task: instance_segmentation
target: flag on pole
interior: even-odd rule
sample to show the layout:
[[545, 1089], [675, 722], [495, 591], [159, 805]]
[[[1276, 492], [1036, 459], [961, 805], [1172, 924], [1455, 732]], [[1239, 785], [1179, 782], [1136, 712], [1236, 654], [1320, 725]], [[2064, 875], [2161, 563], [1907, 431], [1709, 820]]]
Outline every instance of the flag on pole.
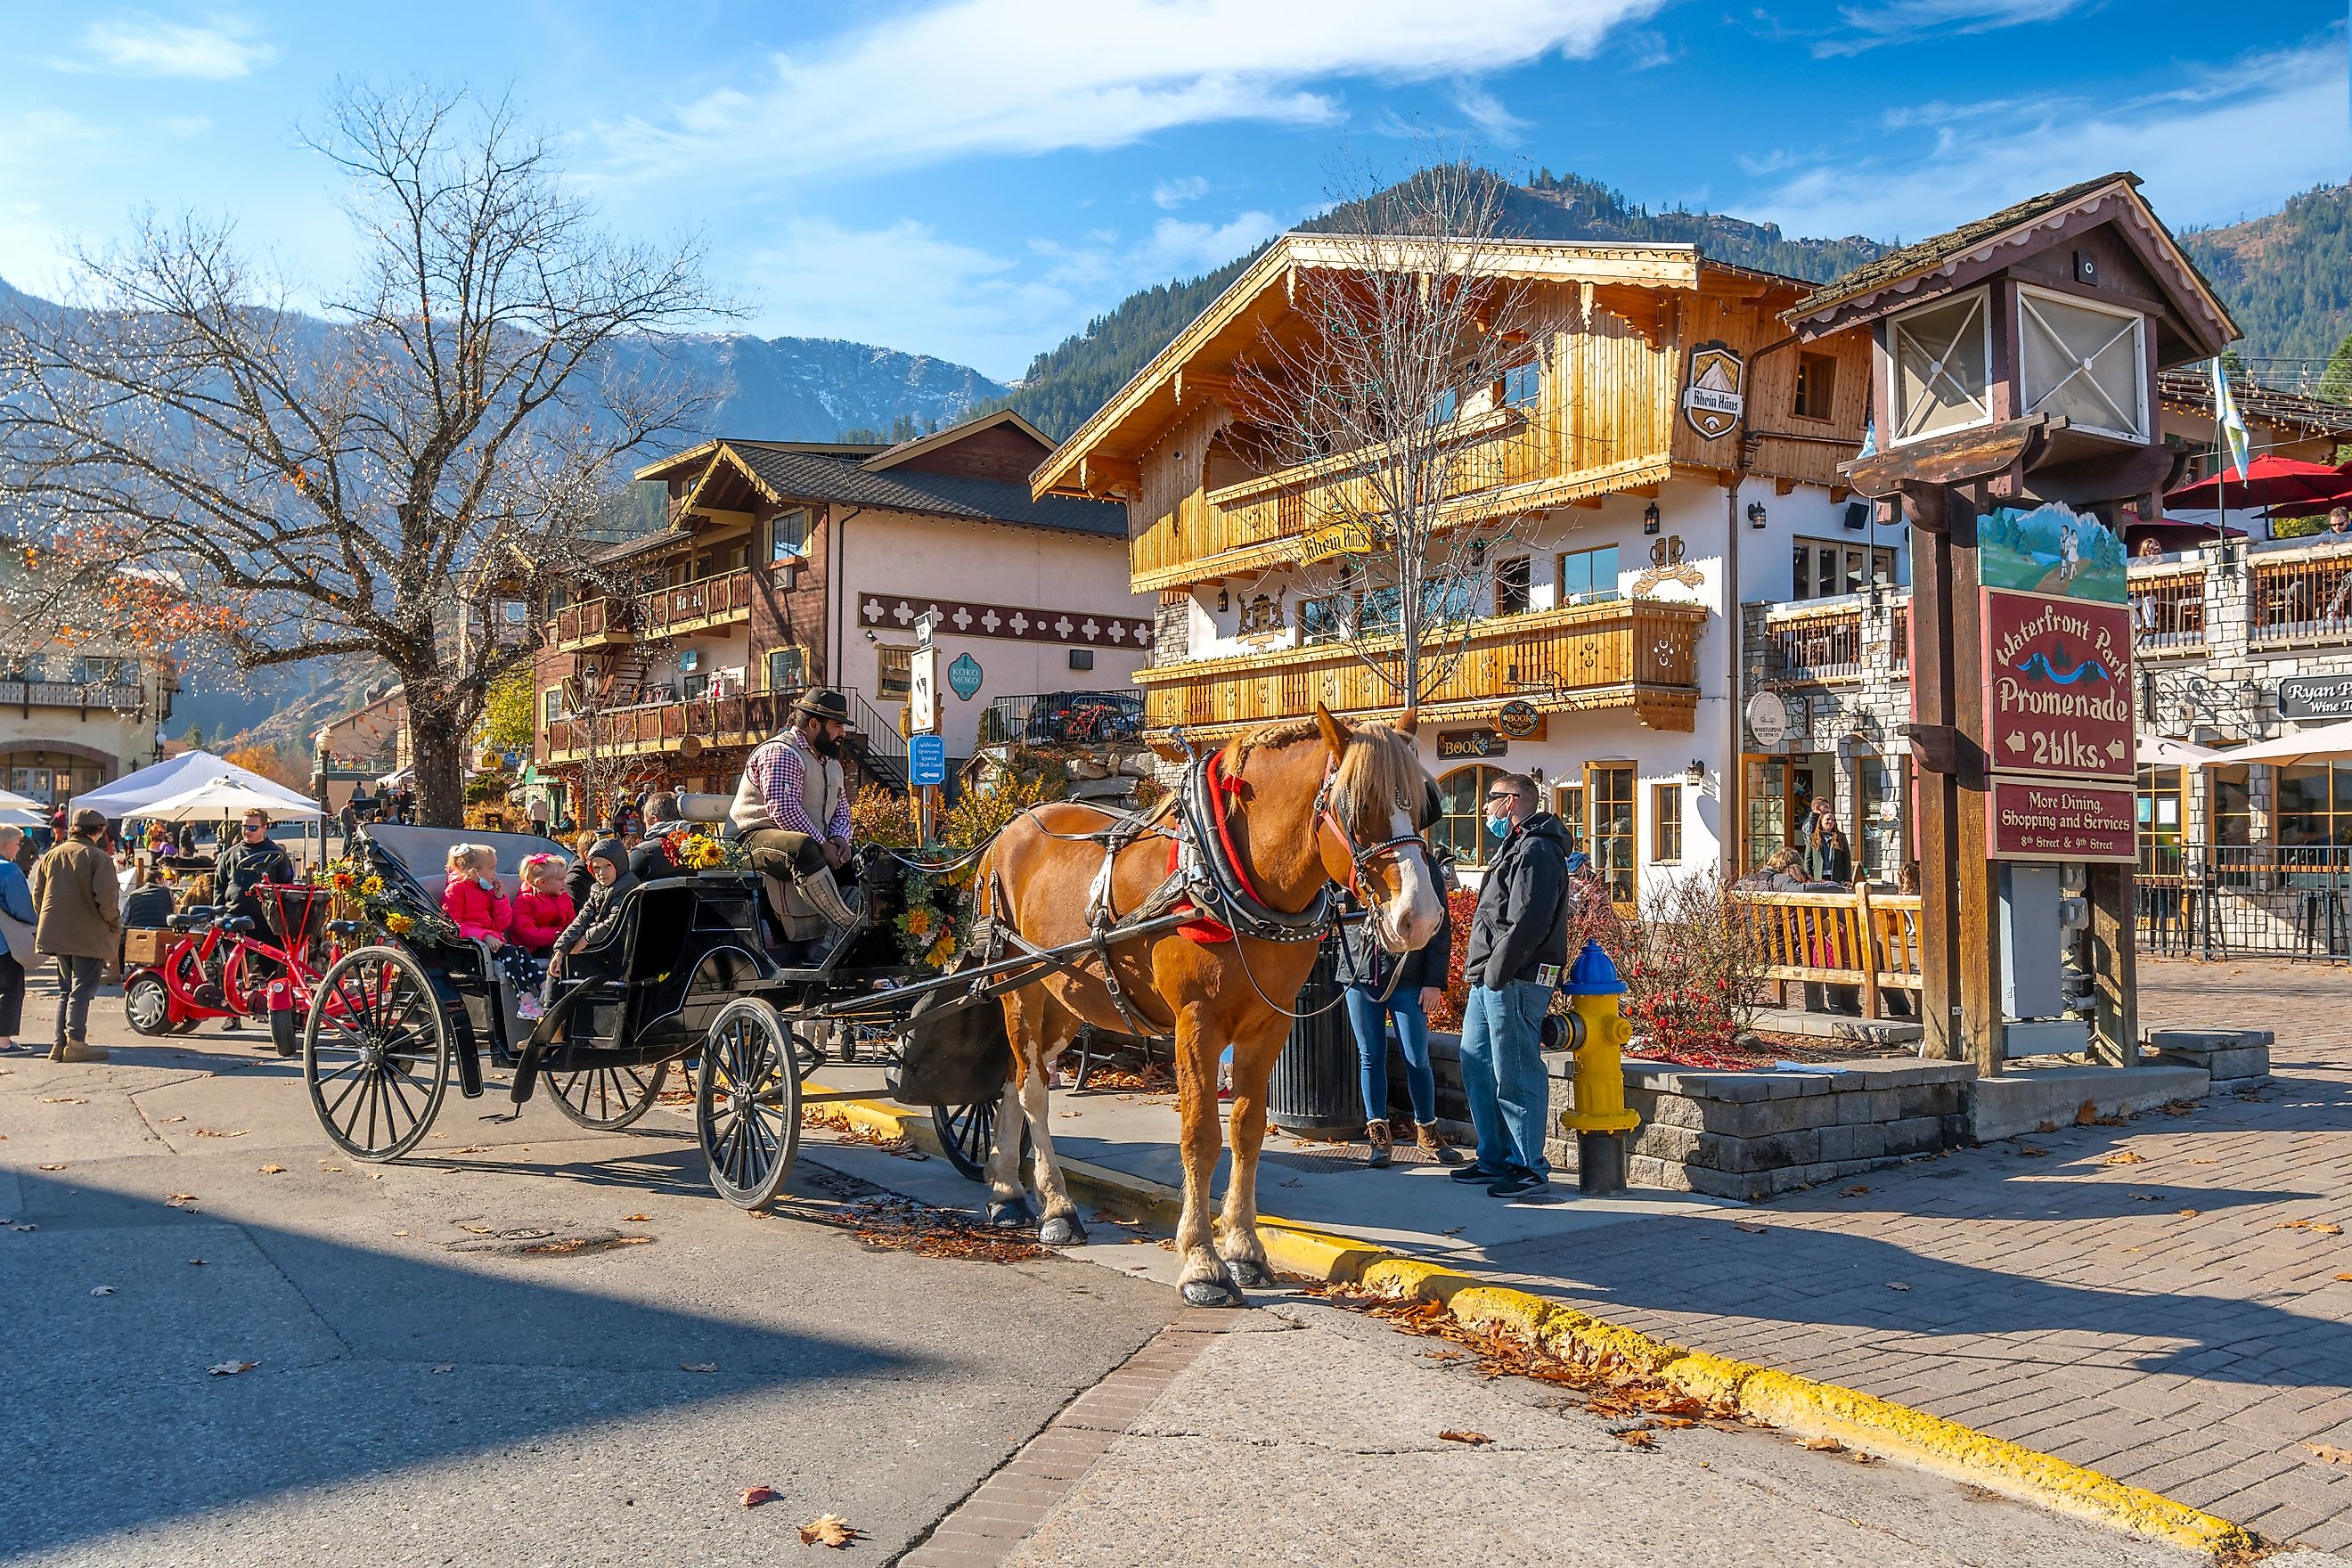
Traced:
[[1865, 429], [1861, 448], [1858, 454], [1858, 459], [1874, 457], [1877, 453], [1877, 443], [1874, 414], [1866, 416]]
[[2242, 476], [2247, 468], [2251, 442], [2247, 427], [2229, 386], [2221, 360], [2218, 357], [2210, 361], [2217, 426], [2230, 454], [2230, 466]]

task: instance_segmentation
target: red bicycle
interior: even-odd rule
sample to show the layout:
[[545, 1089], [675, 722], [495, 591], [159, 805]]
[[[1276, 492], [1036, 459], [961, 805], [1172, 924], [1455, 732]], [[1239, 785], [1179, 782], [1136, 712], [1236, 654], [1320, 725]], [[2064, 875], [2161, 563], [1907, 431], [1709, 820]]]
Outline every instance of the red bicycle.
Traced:
[[326, 910], [329, 896], [324, 889], [298, 885], [266, 885], [257, 891], [275, 905], [279, 931], [294, 934], [280, 946], [255, 938], [253, 919], [199, 905], [173, 916], [168, 926], [182, 934], [153, 964], [136, 967], [125, 978], [125, 1014], [131, 1029], [148, 1037], [192, 1031], [209, 1019], [267, 1018], [274, 1048], [283, 1058], [299, 1053], [303, 1026], [320, 972], [308, 963], [316, 921]]

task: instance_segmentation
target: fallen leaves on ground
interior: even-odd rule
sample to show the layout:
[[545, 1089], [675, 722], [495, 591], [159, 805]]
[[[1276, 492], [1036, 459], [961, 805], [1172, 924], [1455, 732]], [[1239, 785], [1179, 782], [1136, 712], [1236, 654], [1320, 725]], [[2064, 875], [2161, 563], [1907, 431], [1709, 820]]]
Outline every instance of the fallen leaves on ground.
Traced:
[[2352, 1273], [2339, 1273], [2333, 1277], [2337, 1281], [2352, 1281]]
[[1873, 1190], [1869, 1185], [1857, 1184], [1841, 1189], [1839, 1195], [1851, 1197], [1867, 1194]]
[[1887, 1288], [1892, 1290], [1908, 1292], [1912, 1288], [1907, 1282], [1891, 1281], [1887, 1283]]
[[739, 1494], [738, 1504], [746, 1510], [781, 1500], [782, 1494], [772, 1488], [765, 1485], [759, 1485], [744, 1489]]
[[2195, 1216], [2200, 1211], [2192, 1207], [2186, 1207], [2175, 1211], [2177, 1215], [2180, 1217], [2187, 1217]]
[[198, 1128], [193, 1130], [194, 1135], [201, 1137], [227, 1139], [248, 1135], [251, 1130], [247, 1129], [226, 1131]]
[[1474, 1446], [1483, 1446], [1491, 1444], [1493, 1439], [1484, 1434], [1473, 1431], [1447, 1428], [1440, 1431], [1437, 1436], [1442, 1440]]
[[56, 1172], [65, 1170], [68, 1168], [65, 1163], [55, 1163], [38, 1164], [37, 1169], [45, 1172]]
[[719, 1370], [717, 1363], [688, 1363], [681, 1362], [680, 1370], [692, 1373], [714, 1373]]
[[799, 1527], [799, 1532], [803, 1545], [822, 1545], [836, 1549], [845, 1549], [855, 1541], [863, 1537], [864, 1533], [840, 1516], [826, 1513]]
[[640, 1213], [625, 1216], [624, 1223], [649, 1223], [653, 1217], [648, 1215]]
[[259, 1169], [259, 1173], [271, 1174], [285, 1173], [288, 1168], [281, 1164], [274, 1163], [263, 1164]]
[[1740, 1231], [1750, 1234], [1765, 1234], [1769, 1227], [1762, 1224], [1740, 1221], [1734, 1221], [1734, 1227]]
[[2026, 1146], [2019, 1148], [2016, 1152], [2019, 1156], [2024, 1158], [2036, 1158], [2046, 1157], [2048, 1151], [2038, 1147]]
[[187, 1259], [189, 1266], [205, 1266], [208, 1260], [199, 1258]]
[[209, 1364], [205, 1369], [211, 1376], [229, 1376], [237, 1375], [257, 1366], [259, 1363], [253, 1361], [229, 1361]]
[[197, 1200], [197, 1195], [191, 1193], [176, 1193], [168, 1195], [166, 1202], [168, 1207], [182, 1208], [194, 1205]]
[[1652, 1432], [1644, 1427], [1637, 1427], [1617, 1432], [1613, 1434], [1619, 1440], [1632, 1447], [1646, 1449], [1654, 1448], [1656, 1440]]
[[455, 1363], [438, 1363], [432, 1366], [429, 1370], [431, 1374], [446, 1374], [455, 1373]]
[[2035, 1131], [2039, 1133], [2051, 1133], [2058, 1131], [2056, 1123], [2044, 1120], [2037, 1123]]
[[655, 1238], [644, 1236], [619, 1236], [603, 1235], [553, 1237], [527, 1244], [517, 1249], [520, 1254], [529, 1256], [565, 1256], [629, 1246], [651, 1243]]
[[815, 1216], [851, 1231], [870, 1250], [910, 1252], [919, 1257], [1005, 1264], [1052, 1257], [1053, 1253], [1035, 1240], [1034, 1229], [1011, 1230], [982, 1225], [959, 1213], [934, 1208], [910, 1199], [884, 1194], [858, 1200]]
[[91, 1289], [89, 1294], [93, 1297], [110, 1297], [117, 1293], [117, 1288], [110, 1286], [100, 1286]]
[[39, 1097], [38, 1103], [52, 1104], [82, 1104], [88, 1102], [82, 1097], [64, 1096], [56, 1097]]
[[177, 1115], [169, 1117], [159, 1119], [158, 1125], [168, 1125], [185, 1121], [187, 1118], [184, 1115]]
[[823, 1130], [845, 1142], [870, 1146], [887, 1153], [907, 1156], [918, 1153], [907, 1136], [888, 1137], [852, 1121], [845, 1113], [820, 1106], [803, 1108], [801, 1118], [803, 1128]]
[[2077, 1127], [2098, 1125], [2115, 1126], [2124, 1124], [2126, 1119], [2120, 1115], [2103, 1115], [2098, 1113], [2095, 1100], [2086, 1099], [2079, 1107], [2074, 1118], [2074, 1123]]
[[2314, 1220], [2306, 1217], [2279, 1222], [2274, 1228], [2286, 1229], [2309, 1230], [2316, 1234], [2333, 1236], [2342, 1234], [2343, 1226], [2330, 1223]]
[[2184, 1116], [2193, 1113], [2198, 1108], [2198, 1104], [2195, 1100], [2172, 1100], [2163, 1103], [2159, 1108], [2166, 1114], [2177, 1117]]
[[2334, 1445], [2313, 1441], [2305, 1441], [2301, 1445], [2316, 1457], [2327, 1462], [2342, 1465], [2352, 1465], [2352, 1451]]
[[1801, 1446], [1808, 1450], [1822, 1452], [1843, 1452], [1845, 1447], [1839, 1439], [1826, 1436], [1818, 1436], [1802, 1440]]
[[2104, 1157], [2100, 1163], [2114, 1166], [2123, 1166], [2147, 1163], [2147, 1157], [2131, 1149], [2122, 1149]]
[[1171, 1092], [1176, 1087], [1172, 1077], [1167, 1069], [1157, 1063], [1150, 1063], [1139, 1071], [1117, 1067], [1097, 1067], [1087, 1073], [1085, 1087], [1088, 1091]]

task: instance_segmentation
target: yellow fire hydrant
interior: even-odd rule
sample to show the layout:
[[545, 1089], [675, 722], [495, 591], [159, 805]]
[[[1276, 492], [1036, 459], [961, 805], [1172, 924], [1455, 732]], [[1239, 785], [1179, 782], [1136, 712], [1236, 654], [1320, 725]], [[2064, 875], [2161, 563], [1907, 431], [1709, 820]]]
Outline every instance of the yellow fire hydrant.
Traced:
[[1580, 1191], [1591, 1194], [1612, 1194], [1626, 1190], [1627, 1150], [1625, 1135], [1639, 1126], [1640, 1114], [1624, 1105], [1622, 1052], [1632, 1034], [1621, 1004], [1626, 987], [1598, 942], [1589, 941], [1571, 966], [1564, 991], [1572, 998], [1568, 1043], [1575, 1055], [1573, 1076], [1574, 1109], [1562, 1116], [1563, 1127], [1577, 1133]]

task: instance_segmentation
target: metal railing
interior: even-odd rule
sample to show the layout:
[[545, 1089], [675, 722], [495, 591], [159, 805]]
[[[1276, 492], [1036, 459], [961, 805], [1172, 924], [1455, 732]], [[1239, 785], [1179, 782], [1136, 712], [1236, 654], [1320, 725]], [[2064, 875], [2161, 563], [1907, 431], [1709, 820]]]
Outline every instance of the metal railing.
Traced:
[[2321, 557], [2251, 564], [2248, 638], [2252, 645], [2352, 640], [2352, 554], [2336, 553]]
[[1760, 633], [1763, 650], [1763, 679], [1768, 681], [1820, 681], [1857, 677], [1863, 672], [1864, 629], [1862, 606], [1856, 605], [1764, 624]]
[[40, 679], [0, 679], [0, 706], [73, 708], [79, 709], [101, 708], [116, 711], [136, 711], [142, 704], [142, 692], [139, 685], [58, 681]]
[[2205, 574], [2200, 570], [2166, 576], [2134, 576], [2129, 583], [2129, 600], [2134, 615], [2134, 642], [2136, 650], [2147, 651], [2176, 648], [2202, 648], [2206, 638]]
[[2352, 846], [2220, 846], [2143, 841], [2135, 890], [2139, 943], [2146, 952], [2218, 959], [2247, 955], [2352, 960]]
[[1144, 725], [1143, 703], [1137, 693], [1114, 691], [1082, 691], [1035, 695], [1008, 696], [992, 700], [978, 716], [977, 742], [980, 745], [1013, 744], [1034, 746], [1109, 744], [1139, 740]]

